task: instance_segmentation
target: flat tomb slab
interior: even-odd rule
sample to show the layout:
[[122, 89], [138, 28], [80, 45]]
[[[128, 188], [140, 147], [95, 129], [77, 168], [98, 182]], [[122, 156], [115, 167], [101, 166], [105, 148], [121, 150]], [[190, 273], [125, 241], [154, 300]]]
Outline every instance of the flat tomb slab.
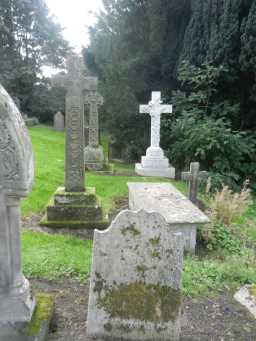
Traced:
[[129, 191], [129, 208], [134, 211], [137, 211], [143, 209], [149, 212], [156, 212], [160, 213], [171, 228], [173, 232], [182, 232], [185, 242], [185, 251], [193, 253], [195, 252], [196, 243], [197, 227], [198, 224], [204, 224], [209, 222], [209, 218], [188, 199], [172, 185], [167, 183], [128, 183]]
[[138, 175], [145, 176], [163, 177], [168, 178], [174, 179], [175, 177], [175, 168], [171, 167], [159, 168], [161, 167], [143, 167], [142, 164], [138, 163], [135, 166], [135, 171]]
[[239, 290], [234, 296], [235, 300], [245, 307], [254, 317], [255, 319], [256, 317], [256, 285], [246, 285], [240, 289]]
[[167, 223], [178, 224], [204, 224], [209, 222], [209, 218], [189, 200], [172, 185], [167, 183], [128, 183], [129, 193], [129, 209], [136, 211], [142, 209], [148, 211], [160, 213], [165, 219]]

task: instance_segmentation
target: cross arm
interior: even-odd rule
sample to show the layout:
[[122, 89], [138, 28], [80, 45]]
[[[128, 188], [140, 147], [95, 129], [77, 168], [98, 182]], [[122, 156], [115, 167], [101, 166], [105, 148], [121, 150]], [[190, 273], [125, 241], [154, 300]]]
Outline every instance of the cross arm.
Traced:
[[67, 75], [65, 74], [58, 74], [54, 76], [53, 76], [51, 80], [51, 82], [52, 86], [57, 87], [66, 88], [67, 84]]
[[161, 113], [164, 114], [171, 114], [173, 111], [173, 106], [171, 105], [161, 105]]
[[140, 105], [140, 113], [142, 114], [146, 114], [150, 113], [150, 107], [147, 105]]

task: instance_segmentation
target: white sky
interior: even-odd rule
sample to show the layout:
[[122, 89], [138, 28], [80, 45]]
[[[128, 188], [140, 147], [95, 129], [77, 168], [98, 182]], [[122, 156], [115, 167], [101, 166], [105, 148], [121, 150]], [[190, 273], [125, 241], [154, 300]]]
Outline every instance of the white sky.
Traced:
[[63, 32], [64, 37], [70, 42], [71, 46], [75, 47], [77, 52], [80, 52], [82, 46], [86, 46], [89, 42], [89, 39], [86, 27], [92, 25], [96, 21], [94, 13], [98, 13], [102, 5], [102, 0], [45, 0], [50, 10], [50, 13], [54, 15], [56, 19], [61, 25], [65, 29]]

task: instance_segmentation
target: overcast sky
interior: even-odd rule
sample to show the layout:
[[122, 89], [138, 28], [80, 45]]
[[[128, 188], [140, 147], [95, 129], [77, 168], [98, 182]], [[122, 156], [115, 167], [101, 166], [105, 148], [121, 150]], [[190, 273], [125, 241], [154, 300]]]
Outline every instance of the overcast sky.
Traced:
[[77, 51], [80, 51], [82, 46], [84, 46], [89, 43], [89, 38], [87, 33], [86, 26], [92, 25], [95, 21], [95, 17], [94, 13], [99, 11], [102, 5], [102, 0], [46, 0], [46, 1], [51, 13], [55, 16], [57, 20], [65, 29], [63, 33], [65, 38], [69, 41], [71, 45], [75, 47]]

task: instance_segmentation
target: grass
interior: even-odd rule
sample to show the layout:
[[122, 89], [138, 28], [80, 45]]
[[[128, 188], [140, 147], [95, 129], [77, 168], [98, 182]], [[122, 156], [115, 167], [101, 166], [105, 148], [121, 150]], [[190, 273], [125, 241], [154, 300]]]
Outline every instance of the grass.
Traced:
[[[221, 252], [208, 252], [203, 256], [186, 256], [184, 261], [183, 284], [183, 292], [189, 296], [207, 295], [216, 294], [221, 290], [234, 289], [246, 283], [256, 283], [256, 260], [255, 256], [256, 242], [256, 201], [243, 215], [236, 219], [235, 226], [241, 239], [250, 242], [250, 246], [244, 244], [240, 255], [232, 255]], [[83, 280], [89, 276], [92, 247], [92, 242], [60, 235], [52, 235], [28, 231], [22, 234], [23, 269], [26, 276], [53, 279], [71, 277]], [[52, 130], [43, 126], [38, 126], [30, 129], [30, 133], [35, 152], [36, 164], [36, 176], [34, 189], [28, 198], [23, 201], [22, 208], [23, 215], [41, 212], [58, 186], [63, 185], [64, 179], [64, 134]], [[142, 181], [160, 181], [171, 182], [167, 179], [120, 176], [105, 176], [89, 172], [86, 176], [87, 186], [95, 186], [105, 208], [111, 208], [113, 197], [128, 197], [128, 192], [127, 182]], [[133, 165], [127, 165], [119, 163], [114, 163], [115, 168], [119, 170], [133, 170]], [[184, 193], [188, 190], [184, 182], [175, 182], [175, 186]]]
[[88, 240], [82, 240], [78, 238], [59, 235], [52, 235], [28, 231], [22, 233], [22, 244], [23, 266], [24, 274], [28, 277], [53, 279], [70, 276], [80, 279], [84, 279], [88, 276], [90, 269], [92, 242]]

